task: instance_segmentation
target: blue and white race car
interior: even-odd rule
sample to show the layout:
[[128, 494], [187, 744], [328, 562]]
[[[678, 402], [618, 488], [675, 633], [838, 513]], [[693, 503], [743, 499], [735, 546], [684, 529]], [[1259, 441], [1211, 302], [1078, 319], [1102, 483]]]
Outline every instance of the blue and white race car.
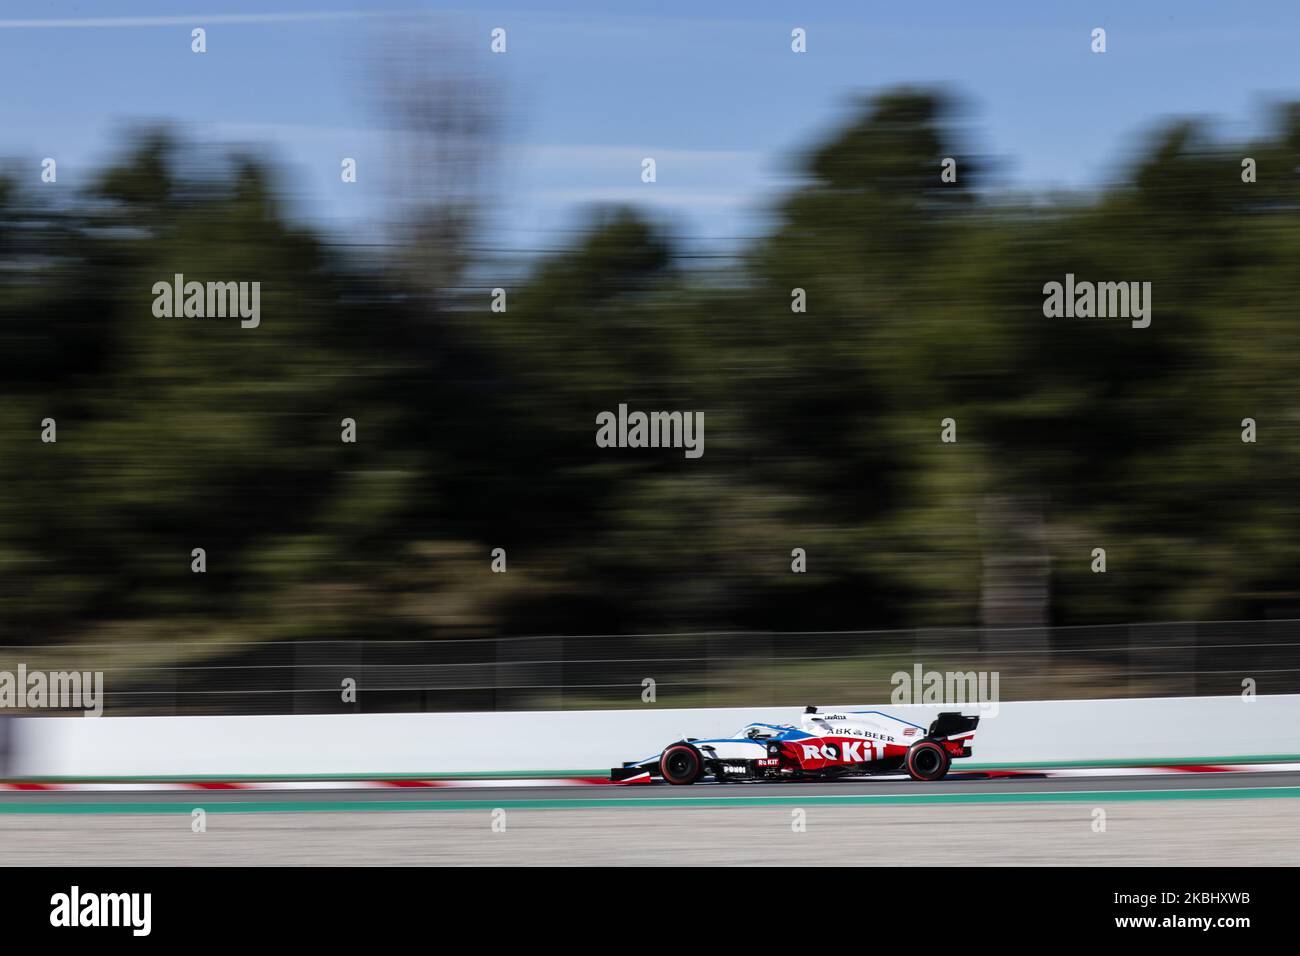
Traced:
[[941, 713], [927, 728], [879, 711], [819, 712], [816, 707], [807, 707], [799, 727], [787, 724], [751, 723], [731, 737], [706, 739], [685, 738], [667, 746], [663, 752], [611, 769], [611, 780], [626, 783], [648, 783], [657, 778], [672, 784], [686, 785], [711, 776], [715, 781], [826, 778], [905, 771], [914, 779], [930, 781], [944, 778], [953, 759], [969, 757], [979, 717], [968, 717], [956, 712]]

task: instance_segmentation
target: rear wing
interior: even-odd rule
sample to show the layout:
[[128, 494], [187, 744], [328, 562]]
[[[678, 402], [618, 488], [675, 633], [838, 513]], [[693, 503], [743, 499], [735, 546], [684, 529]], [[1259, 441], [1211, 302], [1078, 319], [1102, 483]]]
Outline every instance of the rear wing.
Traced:
[[978, 716], [968, 717], [956, 712], [942, 712], [931, 724], [927, 735], [934, 739], [940, 740], [974, 731], [980, 720]]

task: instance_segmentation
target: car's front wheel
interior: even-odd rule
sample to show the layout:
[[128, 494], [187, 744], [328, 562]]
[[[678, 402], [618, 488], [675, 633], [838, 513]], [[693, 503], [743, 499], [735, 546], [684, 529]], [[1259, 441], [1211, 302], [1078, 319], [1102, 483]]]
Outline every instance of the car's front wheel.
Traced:
[[948, 771], [951, 761], [950, 753], [936, 741], [924, 740], [916, 743], [909, 749], [906, 760], [906, 767], [909, 774], [913, 779], [925, 781], [935, 781], [943, 778]]
[[679, 744], [668, 747], [661, 756], [660, 767], [662, 778], [670, 784], [679, 785], [692, 784], [701, 775], [702, 767], [700, 755], [696, 749], [686, 744]]

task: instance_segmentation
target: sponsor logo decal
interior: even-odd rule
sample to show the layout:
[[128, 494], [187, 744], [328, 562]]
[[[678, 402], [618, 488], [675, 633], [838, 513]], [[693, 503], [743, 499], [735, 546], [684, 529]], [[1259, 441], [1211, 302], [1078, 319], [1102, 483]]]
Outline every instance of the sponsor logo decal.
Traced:
[[804, 761], [822, 761], [852, 763], [867, 762], [883, 758], [886, 753], [886, 745], [883, 741], [869, 740], [845, 740], [842, 745], [842, 750], [834, 744], [812, 745], [802, 744], [803, 756]]

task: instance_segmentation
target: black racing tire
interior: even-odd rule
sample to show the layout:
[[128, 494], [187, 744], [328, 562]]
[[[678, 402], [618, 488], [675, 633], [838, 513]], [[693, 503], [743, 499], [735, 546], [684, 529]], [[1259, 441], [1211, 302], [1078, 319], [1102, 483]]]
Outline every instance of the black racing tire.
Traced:
[[951, 762], [950, 753], [939, 743], [932, 740], [922, 740], [913, 745], [908, 751], [905, 763], [907, 771], [913, 779], [923, 781], [936, 781], [942, 779], [948, 772]]
[[667, 783], [675, 785], [686, 785], [694, 783], [702, 775], [703, 767], [701, 755], [695, 748], [687, 744], [675, 744], [665, 749], [661, 756], [660, 763], [661, 776]]

